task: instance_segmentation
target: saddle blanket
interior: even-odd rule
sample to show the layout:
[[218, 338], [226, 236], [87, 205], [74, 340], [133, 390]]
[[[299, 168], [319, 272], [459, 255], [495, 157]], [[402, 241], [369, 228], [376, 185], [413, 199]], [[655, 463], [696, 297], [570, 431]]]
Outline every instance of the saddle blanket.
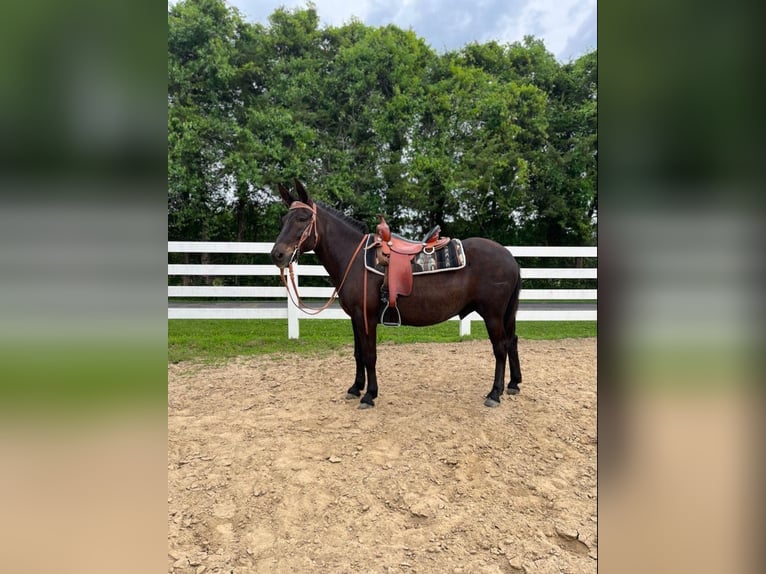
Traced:
[[[413, 275], [417, 275], [458, 270], [466, 266], [466, 256], [460, 239], [451, 239], [449, 243], [443, 247], [430, 253], [422, 251], [415, 255], [411, 262]], [[385, 275], [385, 267], [377, 261], [378, 249], [373, 246], [375, 238], [371, 235], [367, 240], [365, 247], [365, 266], [371, 272], [380, 275]]]

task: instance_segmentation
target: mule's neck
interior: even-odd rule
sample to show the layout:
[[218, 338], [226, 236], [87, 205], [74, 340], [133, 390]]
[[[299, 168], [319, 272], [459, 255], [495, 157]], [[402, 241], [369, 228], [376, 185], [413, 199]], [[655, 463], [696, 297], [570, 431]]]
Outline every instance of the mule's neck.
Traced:
[[331, 278], [334, 285], [338, 286], [354, 253], [365, 234], [348, 222], [339, 218], [318, 205], [317, 210], [317, 228], [319, 232], [319, 241], [314, 250], [317, 257], [326, 269]]

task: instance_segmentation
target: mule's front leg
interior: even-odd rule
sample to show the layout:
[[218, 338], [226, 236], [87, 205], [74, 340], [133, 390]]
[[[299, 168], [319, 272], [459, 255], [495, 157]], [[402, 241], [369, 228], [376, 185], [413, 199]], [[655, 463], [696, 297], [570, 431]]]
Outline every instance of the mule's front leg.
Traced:
[[367, 391], [361, 400], [359, 408], [365, 409], [374, 407], [374, 400], [378, 394], [378, 389], [376, 373], [376, 360], [377, 356], [376, 345], [376, 331], [377, 323], [371, 322], [369, 325], [369, 332], [365, 334], [363, 326], [357, 328], [360, 335], [360, 346], [362, 358], [365, 367], [367, 378]]
[[[356, 366], [356, 373], [354, 383], [348, 390], [346, 395], [346, 399], [358, 399], [365, 387], [365, 367], [362, 352], [360, 336], [360, 332], [357, 326], [356, 322], [352, 321], [353, 332], [354, 336], [354, 354]], [[364, 331], [362, 327], [361, 334], [364, 335]]]

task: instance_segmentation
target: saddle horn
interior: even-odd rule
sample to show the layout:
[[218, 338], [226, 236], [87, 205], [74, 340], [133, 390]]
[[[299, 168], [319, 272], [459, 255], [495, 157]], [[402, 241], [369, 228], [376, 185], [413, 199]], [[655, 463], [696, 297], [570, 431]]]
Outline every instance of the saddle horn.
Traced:
[[391, 237], [390, 229], [384, 218], [384, 215], [378, 214], [380, 221], [376, 227], [376, 234], [382, 241], [386, 242], [390, 241]]

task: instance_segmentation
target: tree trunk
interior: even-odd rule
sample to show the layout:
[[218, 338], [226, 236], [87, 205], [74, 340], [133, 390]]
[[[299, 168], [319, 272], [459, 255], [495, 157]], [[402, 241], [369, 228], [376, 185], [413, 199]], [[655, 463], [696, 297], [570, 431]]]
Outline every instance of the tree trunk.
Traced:
[[246, 225], [246, 214], [247, 200], [245, 196], [241, 195], [238, 198], [236, 205], [237, 231], [236, 240], [240, 242], [244, 241]]

